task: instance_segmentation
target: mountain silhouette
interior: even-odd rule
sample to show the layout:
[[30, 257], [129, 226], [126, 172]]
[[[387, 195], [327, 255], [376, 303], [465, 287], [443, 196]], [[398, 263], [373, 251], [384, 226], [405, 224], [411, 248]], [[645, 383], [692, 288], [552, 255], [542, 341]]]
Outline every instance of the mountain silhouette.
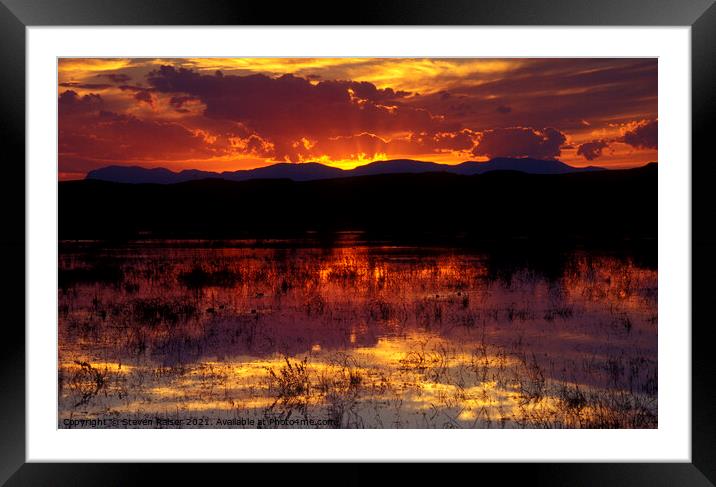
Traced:
[[467, 175], [483, 174], [491, 171], [502, 170], [517, 171], [532, 174], [563, 174], [579, 172], [587, 172], [605, 170], [604, 168], [593, 166], [578, 168], [568, 165], [558, 160], [543, 160], [527, 158], [496, 158], [486, 162], [482, 162], [468, 161], [453, 167], [450, 172], [458, 174]]
[[433, 172], [450, 172], [450, 166], [436, 163], [404, 159], [397, 160], [377, 161], [346, 171], [346, 176], [364, 176], [386, 174], [413, 174]]
[[344, 170], [315, 162], [303, 163], [279, 163], [254, 169], [218, 172], [203, 171], [193, 169], [176, 172], [163, 168], [155, 168], [149, 169], [137, 166], [110, 166], [92, 170], [87, 174], [86, 179], [125, 183], [136, 183], [172, 184], [209, 178], [242, 181], [262, 179], [289, 179], [293, 181], [306, 181], [387, 174], [411, 174], [441, 172], [463, 175], [475, 175], [495, 171], [517, 171], [529, 174], [563, 174], [604, 170], [603, 168], [592, 166], [581, 168], [574, 167], [557, 160], [544, 160], [525, 158], [496, 158], [486, 162], [469, 161], [456, 165], [451, 165], [405, 159], [377, 161], [348, 170]]
[[[620, 170], [586, 171], [563, 174], [532, 174], [511, 170], [491, 170], [485, 174], [465, 175], [439, 172], [363, 175], [307, 181], [292, 181], [288, 179], [258, 179], [243, 181], [210, 178], [173, 184], [130, 184], [93, 180], [59, 182], [59, 239], [210, 238], [280, 238], [306, 234], [327, 235], [345, 231], [360, 231], [374, 238], [410, 242], [444, 241], [452, 244], [458, 237], [464, 241], [547, 240], [569, 242], [635, 241], [645, 239], [656, 243], [657, 228], [658, 166], [653, 163], [639, 168]], [[410, 160], [407, 165], [416, 171], [428, 167]], [[384, 162], [376, 166], [383, 171]], [[166, 175], [160, 171], [151, 174]]]

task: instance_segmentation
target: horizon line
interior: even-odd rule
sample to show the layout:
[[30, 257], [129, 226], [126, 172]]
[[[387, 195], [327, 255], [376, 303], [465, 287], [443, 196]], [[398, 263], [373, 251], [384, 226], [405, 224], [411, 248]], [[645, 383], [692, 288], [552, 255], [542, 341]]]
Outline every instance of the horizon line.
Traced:
[[649, 161], [639, 165], [619, 167], [602, 166], [598, 165], [574, 166], [559, 159], [541, 159], [529, 157], [495, 157], [485, 161], [481, 161], [468, 159], [461, 162], [452, 164], [441, 162], [418, 159], [401, 158], [389, 159], [377, 159], [348, 169], [335, 166], [318, 161], [278, 161], [262, 166], [247, 169], [225, 170], [221, 171], [192, 168], [187, 168], [178, 170], [172, 169], [162, 165], [154, 166], [146, 166], [136, 163], [128, 164], [114, 163], [104, 166], [98, 167], [87, 172], [82, 179], [86, 179], [89, 174], [95, 171], [110, 168], [124, 168], [148, 170], [164, 170], [176, 174], [191, 171], [216, 174], [222, 174], [254, 171], [254, 170], [272, 167], [280, 165], [303, 165], [314, 164], [344, 172], [351, 172], [362, 167], [378, 163], [387, 163], [399, 161], [403, 161], [439, 165], [437, 166], [456, 167], [468, 163], [487, 164], [496, 160], [511, 160], [515, 161], [522, 160], [526, 161], [528, 160], [544, 162], [558, 162], [575, 169], [596, 168], [604, 170], [619, 170], [643, 167], [652, 164], [658, 164], [658, 161]]

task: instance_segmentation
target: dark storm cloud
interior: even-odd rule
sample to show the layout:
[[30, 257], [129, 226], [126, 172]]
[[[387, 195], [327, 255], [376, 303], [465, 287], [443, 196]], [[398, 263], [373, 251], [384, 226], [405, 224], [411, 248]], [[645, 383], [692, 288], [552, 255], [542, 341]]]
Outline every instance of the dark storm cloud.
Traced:
[[603, 150], [609, 146], [609, 143], [605, 140], [597, 140], [589, 142], [580, 145], [577, 149], [577, 155], [582, 155], [585, 159], [590, 161], [600, 157], [602, 154]]
[[505, 114], [512, 112], [512, 108], [508, 106], [504, 105], [499, 105], [496, 110], [498, 113]]
[[651, 121], [646, 121], [638, 124], [633, 129], [629, 130], [621, 137], [621, 141], [636, 148], [643, 149], [658, 149], [658, 120], [653, 120]]
[[473, 150], [473, 154], [477, 156], [485, 156], [489, 158], [500, 157], [527, 157], [541, 159], [553, 159], [561, 155], [561, 147], [566, 141], [566, 136], [559, 130], [552, 128], [547, 128], [539, 130], [527, 127], [509, 127], [511, 128], [490, 129], [483, 132], [477, 144]]

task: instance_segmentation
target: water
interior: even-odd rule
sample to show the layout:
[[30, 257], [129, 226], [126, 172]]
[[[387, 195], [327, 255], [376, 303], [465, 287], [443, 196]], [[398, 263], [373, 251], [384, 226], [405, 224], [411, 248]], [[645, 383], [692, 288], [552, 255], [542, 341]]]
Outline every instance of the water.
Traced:
[[459, 249], [371, 245], [351, 241], [326, 247], [294, 245], [289, 242], [270, 242], [258, 247], [233, 244], [221, 247], [167, 242], [110, 247], [90, 244], [64, 244], [60, 250], [58, 383], [59, 427], [194, 427], [491, 428], [652, 428], [657, 427], [657, 270], [633, 256], [582, 250], [529, 256]]

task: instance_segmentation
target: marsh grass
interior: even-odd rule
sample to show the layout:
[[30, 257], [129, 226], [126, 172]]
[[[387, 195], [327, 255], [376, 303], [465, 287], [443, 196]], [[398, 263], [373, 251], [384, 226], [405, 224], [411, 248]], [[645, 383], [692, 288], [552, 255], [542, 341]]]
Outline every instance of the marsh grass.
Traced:
[[79, 361], [73, 362], [80, 367], [71, 377], [69, 381], [69, 385], [73, 392], [79, 396], [79, 400], [75, 403], [74, 407], [78, 407], [87, 403], [95, 396], [106, 387], [107, 370], [101, 370], [94, 368], [90, 363]]
[[80, 253], [61, 256], [59, 305], [61, 362], [58, 374], [60, 415], [81, 411], [88, 414], [174, 415], [198, 410], [226, 417], [251, 414], [259, 418], [330, 417], [333, 427], [560, 428], [653, 428], [657, 426], [656, 271], [637, 267], [631, 260], [573, 255], [557, 274], [517, 266], [510, 270], [490, 268], [489, 257], [435, 252], [415, 257], [415, 250], [346, 249], [289, 251], [262, 249], [122, 252], [102, 257]]
[[103, 284], [117, 286], [121, 283], [124, 277], [121, 267], [113, 263], [109, 263], [105, 262], [87, 266], [71, 268], [60, 268], [58, 274], [58, 285], [61, 290], [67, 290], [79, 285], [94, 284]]
[[208, 287], [218, 287], [231, 288], [242, 282], [242, 277], [240, 273], [228, 268], [214, 269], [206, 269], [200, 265], [194, 265], [190, 271], [179, 272], [177, 279], [180, 284], [190, 289], [202, 289]]
[[266, 410], [271, 411], [279, 404], [288, 410], [296, 408], [303, 413], [305, 413], [311, 393], [311, 381], [309, 377], [307, 362], [309, 358], [305, 358], [301, 361], [291, 361], [288, 357], [284, 357], [285, 363], [278, 371], [271, 367], [267, 368], [268, 373], [269, 391], [272, 391], [275, 397], [275, 401]]
[[196, 306], [190, 302], [180, 301], [166, 301], [160, 298], [150, 298], [148, 299], [136, 299], [131, 302], [131, 318], [134, 322], [154, 326], [161, 323], [174, 324], [187, 320], [198, 315], [198, 310]]

